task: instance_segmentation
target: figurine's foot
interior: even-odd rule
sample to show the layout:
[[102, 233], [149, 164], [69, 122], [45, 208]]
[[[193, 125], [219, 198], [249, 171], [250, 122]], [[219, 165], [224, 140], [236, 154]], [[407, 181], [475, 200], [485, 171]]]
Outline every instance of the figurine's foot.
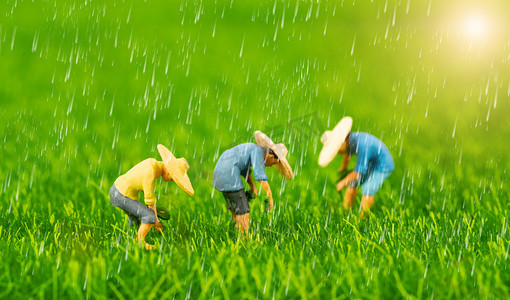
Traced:
[[145, 249], [148, 250], [154, 250], [157, 248], [153, 245], [151, 245], [147, 243], [145, 243]]
[[343, 202], [343, 206], [344, 210], [347, 210], [351, 208], [352, 206], [353, 205], [347, 202]]
[[160, 233], [162, 233], [164, 229], [163, 225], [158, 221], [154, 226], [155, 230]]
[[251, 233], [241, 233], [242, 237], [242, 240], [252, 240], [252, 236]]

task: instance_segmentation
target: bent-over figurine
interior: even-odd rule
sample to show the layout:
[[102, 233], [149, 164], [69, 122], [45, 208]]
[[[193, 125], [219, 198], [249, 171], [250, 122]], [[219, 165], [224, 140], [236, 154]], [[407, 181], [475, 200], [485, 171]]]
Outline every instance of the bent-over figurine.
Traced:
[[348, 186], [344, 197], [343, 208], [347, 209], [351, 208], [357, 193], [357, 187], [362, 185], [362, 190], [361, 215], [369, 210], [373, 204], [374, 200], [374, 196], [381, 186], [384, 181], [388, 178], [394, 169], [394, 162], [390, 152], [383, 142], [371, 134], [360, 132], [351, 132], [352, 122], [352, 117], [344, 117], [335, 127], [332, 131], [327, 131], [322, 135], [321, 140], [324, 145], [319, 156], [319, 165], [325, 167], [335, 158], [337, 154], [344, 155], [342, 164], [339, 170], [340, 173], [347, 169], [352, 154], [357, 155], [356, 164], [353, 171], [349, 173], [337, 183], [337, 190], [340, 191], [346, 186]]
[[[126, 173], [116, 179], [109, 192], [111, 204], [115, 207], [121, 208], [129, 217], [129, 224], [138, 224], [139, 228], [137, 236], [137, 240], [142, 243], [143, 242], [146, 249], [151, 251], [155, 246], [145, 243], [145, 237], [153, 225], [157, 231], [161, 232], [163, 227], [158, 218], [156, 206], [157, 199], [154, 192], [156, 179], [161, 177], [168, 182], [173, 181], [183, 190], [191, 196], [195, 193], [186, 172], [190, 168], [185, 158], [177, 159], [164, 145], [158, 145], [157, 147], [163, 161], [158, 161], [153, 158], [149, 158], [137, 164]], [[145, 205], [140, 202], [138, 195], [139, 191], [143, 192]]]
[[227, 208], [231, 214], [236, 226], [244, 236], [250, 237], [249, 228], [249, 219], [250, 207], [241, 177], [244, 177], [250, 187], [250, 189], [256, 196], [258, 193], [251, 175], [251, 166], [256, 181], [259, 181], [261, 186], [265, 191], [269, 199], [268, 211], [273, 208], [273, 198], [265, 171], [265, 167], [273, 166], [288, 180], [292, 179], [293, 173], [291, 168], [286, 158], [288, 151], [284, 144], [276, 144], [266, 135], [258, 130], [255, 133], [256, 144], [252, 143], [246, 143], [238, 145], [226, 151], [220, 157], [213, 172], [213, 187], [222, 193], [226, 201]]

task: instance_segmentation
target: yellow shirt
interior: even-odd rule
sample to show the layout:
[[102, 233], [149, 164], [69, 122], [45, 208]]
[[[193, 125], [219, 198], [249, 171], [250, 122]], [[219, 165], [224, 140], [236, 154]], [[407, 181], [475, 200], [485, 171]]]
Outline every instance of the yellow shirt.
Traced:
[[132, 168], [125, 174], [120, 176], [114, 183], [120, 193], [125, 196], [135, 200], [139, 200], [138, 194], [141, 190], [144, 195], [144, 201], [146, 205], [153, 205], [156, 203], [156, 199], [154, 191], [155, 189], [155, 180], [162, 175], [162, 163], [153, 158], [149, 158], [139, 163]]

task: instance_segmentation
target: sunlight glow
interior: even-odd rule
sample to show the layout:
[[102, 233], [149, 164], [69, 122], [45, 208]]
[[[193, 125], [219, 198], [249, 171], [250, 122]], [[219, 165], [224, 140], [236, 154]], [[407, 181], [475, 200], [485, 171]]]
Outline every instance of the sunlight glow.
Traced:
[[487, 25], [485, 21], [478, 17], [470, 17], [465, 23], [465, 29], [468, 34], [473, 37], [479, 37], [485, 35], [487, 32]]

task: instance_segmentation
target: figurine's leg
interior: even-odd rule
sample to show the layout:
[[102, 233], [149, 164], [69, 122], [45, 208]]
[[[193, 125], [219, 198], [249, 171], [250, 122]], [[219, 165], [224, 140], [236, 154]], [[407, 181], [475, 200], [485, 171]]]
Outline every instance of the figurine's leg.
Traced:
[[128, 221], [129, 219], [129, 223], [130, 227], [132, 225], [140, 226], [140, 222], [141, 223], [139, 218], [134, 215], [130, 214], [131, 213], [125, 212], [128, 214], [129, 218]]
[[139, 201], [123, 196], [117, 189], [114, 184], [110, 190], [110, 200], [113, 207], [118, 207], [124, 211], [128, 215], [129, 221], [129, 225], [135, 224], [138, 226], [142, 223], [152, 223], [156, 221], [155, 216], [153, 219], [154, 212], [148, 208]]
[[233, 220], [235, 224], [235, 227], [244, 235], [248, 234], [248, 237], [250, 237], [249, 230], [249, 213], [248, 213], [241, 215], [236, 215], [234, 212], [230, 211]]
[[143, 242], [146, 249], [151, 251], [155, 247], [144, 242], [147, 234], [152, 227], [157, 221], [155, 214], [153, 210], [148, 208], [139, 201], [123, 196], [117, 189], [114, 184], [110, 190], [110, 194], [111, 202], [114, 207], [118, 207], [128, 214], [130, 222], [136, 221], [141, 222], [141, 224], [138, 230], [137, 241]]
[[357, 188], [355, 187], [350, 187], [350, 186], [346, 188], [343, 205], [344, 209], [346, 210], [352, 207], [353, 206], [353, 202], [356, 196], [357, 192]]
[[380, 188], [385, 180], [391, 173], [391, 171], [381, 172], [377, 171], [369, 172], [369, 176], [362, 188], [362, 195], [363, 193], [362, 199], [360, 216], [363, 217], [364, 213], [367, 213], [374, 204], [374, 196]]
[[363, 195], [362, 198], [362, 204], [361, 202], [362, 208], [365, 212], [366, 211], [370, 210], [374, 202], [374, 196], [372, 195]]
[[144, 223], [142, 223], [139, 228], [137, 237], [137, 241], [142, 242], [143, 242], [144, 245], [146, 250], [153, 250], [156, 248], [152, 245], [148, 244], [145, 242], [145, 238], [147, 234], [154, 224]]
[[374, 196], [372, 195], [363, 195], [362, 198], [360, 217], [363, 218], [366, 212], [367, 213], [369, 211], [372, 206], [374, 202]]
[[234, 220], [234, 221], [236, 224], [236, 226], [240, 231], [243, 236], [243, 240], [246, 237], [250, 238], [251, 236], [249, 232], [249, 213], [245, 213], [247, 214], [239, 215], [235, 215]]
[[250, 237], [249, 230], [249, 217], [250, 207], [244, 189], [240, 190], [231, 192], [223, 192], [226, 201], [227, 207], [231, 214], [236, 226], [240, 231], [243, 235], [243, 239], [246, 236]]

